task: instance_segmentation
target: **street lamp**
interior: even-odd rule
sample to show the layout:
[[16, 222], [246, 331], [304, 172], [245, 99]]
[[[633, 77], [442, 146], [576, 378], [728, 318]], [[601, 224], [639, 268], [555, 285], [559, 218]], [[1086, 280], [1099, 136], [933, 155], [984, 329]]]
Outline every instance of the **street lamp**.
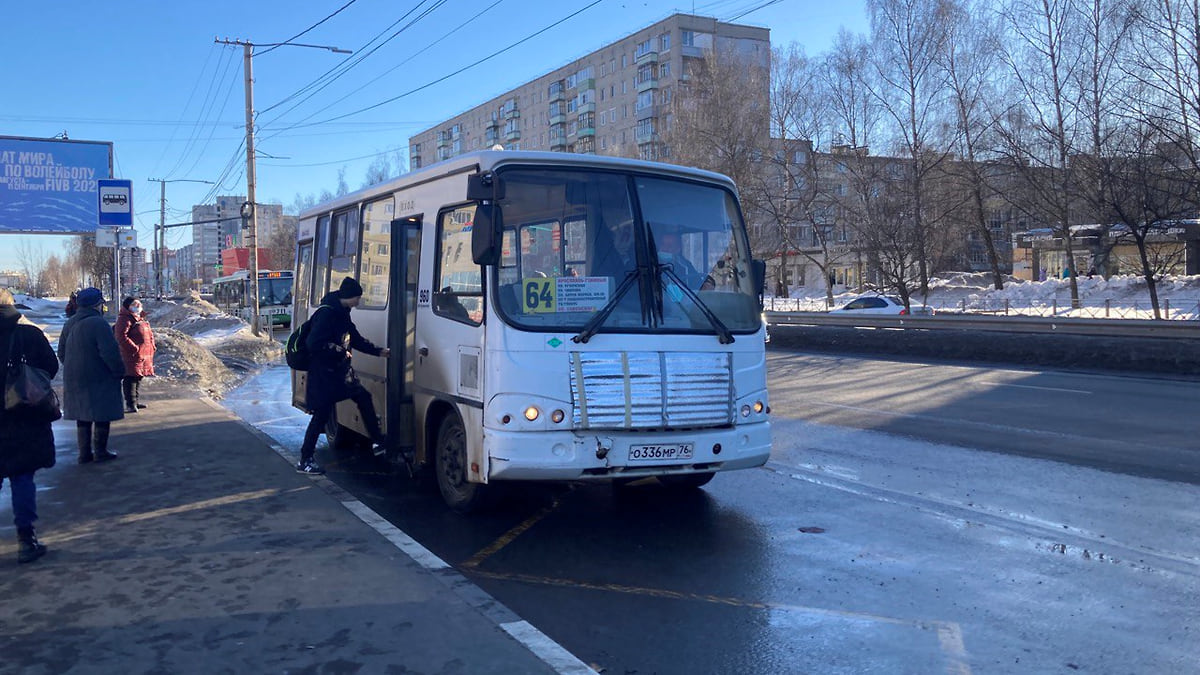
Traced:
[[247, 200], [242, 207], [242, 216], [249, 250], [250, 266], [251, 326], [254, 336], [259, 336], [258, 254], [256, 204], [256, 159], [254, 143], [253, 79], [252, 60], [254, 47], [258, 46], [275, 48], [285, 46], [316, 48], [342, 54], [350, 54], [352, 51], [330, 46], [287, 42], [279, 43], [253, 43], [249, 41], [221, 39], [214, 38], [215, 43], [229, 45], [242, 45], [244, 52], [245, 99], [247, 177]]
[[211, 181], [194, 179], [155, 179], [151, 178], [147, 181], [160, 183], [160, 219], [154, 229], [154, 247], [155, 254], [153, 258], [155, 267], [155, 291], [160, 300], [164, 293], [164, 288], [162, 282], [162, 270], [165, 265], [164, 255], [165, 243], [165, 187], [166, 183], [185, 182], [199, 183], [211, 185], [216, 184]]

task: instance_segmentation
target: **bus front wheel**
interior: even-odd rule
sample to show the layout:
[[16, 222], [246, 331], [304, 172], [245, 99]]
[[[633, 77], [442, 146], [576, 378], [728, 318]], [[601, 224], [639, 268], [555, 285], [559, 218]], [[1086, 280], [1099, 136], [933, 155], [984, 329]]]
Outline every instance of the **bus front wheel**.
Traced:
[[477, 483], [472, 483], [467, 480], [468, 461], [466, 435], [464, 427], [457, 415], [450, 414], [442, 422], [438, 432], [435, 459], [436, 464], [435, 469], [438, 487], [445, 502], [454, 510], [461, 513], [469, 513], [483, 507], [487, 486]]

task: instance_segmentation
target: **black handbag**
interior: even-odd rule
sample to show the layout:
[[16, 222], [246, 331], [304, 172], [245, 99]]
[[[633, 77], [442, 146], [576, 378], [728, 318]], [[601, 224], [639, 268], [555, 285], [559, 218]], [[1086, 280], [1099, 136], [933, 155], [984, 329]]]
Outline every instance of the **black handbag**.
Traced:
[[60, 419], [62, 415], [58, 396], [52, 385], [51, 379], [45, 371], [28, 363], [23, 346], [20, 352], [15, 351], [19, 333], [15, 326], [9, 348], [4, 391], [4, 412], [17, 418], [46, 423]]

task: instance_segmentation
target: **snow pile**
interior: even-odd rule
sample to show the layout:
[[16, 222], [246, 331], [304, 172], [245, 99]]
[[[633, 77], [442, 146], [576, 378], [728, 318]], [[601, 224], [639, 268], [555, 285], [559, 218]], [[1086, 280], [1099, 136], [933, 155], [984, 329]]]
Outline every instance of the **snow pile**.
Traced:
[[143, 299], [147, 316], [155, 333], [158, 350], [155, 357], [156, 372], [160, 376], [195, 385], [214, 398], [219, 398], [240, 380], [243, 375], [265, 364], [280, 360], [283, 346], [268, 335], [255, 338], [249, 325], [241, 319], [224, 313], [214, 305], [200, 298], [199, 294], [194, 293], [182, 301]]
[[[1134, 275], [1115, 276], [1105, 279], [1100, 276], [1077, 278], [1081, 308], [1071, 309], [1070, 281], [1066, 279], [1048, 279], [1044, 281], [1022, 281], [1010, 276], [1004, 278], [1004, 289], [995, 290], [990, 273], [953, 273], [944, 277], [931, 279], [928, 297], [913, 293], [913, 303], [925, 303], [939, 311], [978, 313], [1002, 313], [1109, 318], [1154, 318], [1145, 279]], [[1166, 276], [1157, 285], [1160, 310], [1171, 319], [1200, 319], [1200, 276]], [[804, 311], [822, 311], [827, 310], [823, 286], [807, 286], [793, 289], [790, 298], [767, 298], [768, 309]], [[861, 294], [848, 290], [834, 295], [834, 307], [840, 307]]]

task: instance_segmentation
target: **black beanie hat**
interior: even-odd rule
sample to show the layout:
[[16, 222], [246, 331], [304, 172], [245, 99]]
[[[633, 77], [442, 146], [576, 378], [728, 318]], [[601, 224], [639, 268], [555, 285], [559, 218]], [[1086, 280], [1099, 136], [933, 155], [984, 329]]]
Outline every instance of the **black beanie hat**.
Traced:
[[342, 280], [338, 293], [340, 299], [351, 299], [363, 296], [363, 289], [360, 283], [351, 277], [347, 277]]

